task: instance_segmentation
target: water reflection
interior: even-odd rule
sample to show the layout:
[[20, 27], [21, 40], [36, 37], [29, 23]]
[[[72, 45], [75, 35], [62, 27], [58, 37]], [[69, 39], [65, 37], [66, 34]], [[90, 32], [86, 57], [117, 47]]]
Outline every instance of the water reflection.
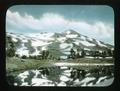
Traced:
[[10, 84], [12, 84], [18, 86], [106, 86], [111, 84], [114, 78], [114, 70], [113, 66], [93, 66], [88, 68], [84, 66], [79, 67], [79, 66], [72, 67], [62, 66], [54, 66], [52, 67], [41, 67], [36, 70], [31, 70], [25, 71], [19, 74], [15, 77], [9, 76], [7, 77], [9, 85]]

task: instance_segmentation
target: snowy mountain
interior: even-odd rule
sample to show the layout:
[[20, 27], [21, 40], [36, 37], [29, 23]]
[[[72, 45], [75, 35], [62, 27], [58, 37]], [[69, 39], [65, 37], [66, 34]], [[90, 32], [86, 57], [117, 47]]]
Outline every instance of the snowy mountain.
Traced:
[[12, 41], [15, 45], [16, 50], [16, 54], [18, 54], [20, 56], [26, 55], [27, 56], [33, 56], [40, 55], [40, 54], [43, 50], [47, 50], [53, 55], [57, 58], [59, 58], [57, 57], [66, 58], [70, 53], [70, 49], [73, 48], [76, 53], [78, 48], [79, 50], [83, 49], [87, 51], [101, 50], [112, 49], [113, 49], [113, 46], [109, 44], [107, 44], [101, 41], [95, 40], [97, 39], [90, 38], [86, 36], [82, 35], [79, 33], [73, 30], [69, 30], [59, 33], [50, 33], [46, 32], [36, 33], [22, 33], [24, 34], [17, 33], [13, 33], [7, 32], [6, 35], [6, 48], [8, 48], [8, 44], [9, 42], [8, 38], [11, 37], [12, 39]]

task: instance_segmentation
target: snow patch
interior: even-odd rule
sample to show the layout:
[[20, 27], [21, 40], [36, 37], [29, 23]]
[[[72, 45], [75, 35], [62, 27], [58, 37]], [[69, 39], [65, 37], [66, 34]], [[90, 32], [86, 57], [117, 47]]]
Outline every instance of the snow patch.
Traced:
[[42, 73], [39, 72], [39, 70], [33, 70], [31, 71], [35, 74], [34, 78], [37, 78], [38, 75]]
[[80, 41], [83, 45], [88, 46], [95, 46], [95, 44], [90, 43], [86, 41]]
[[106, 76], [102, 77], [100, 77], [98, 81], [97, 80], [96, 84], [100, 83], [100, 81], [108, 77]]
[[106, 47], [108, 47], [100, 42], [100, 41], [96, 40], [99, 46]]
[[32, 86], [55, 86], [52, 81], [45, 79], [37, 78], [33, 78], [32, 81]]
[[80, 85], [82, 86], [87, 86], [87, 83], [91, 81], [97, 79], [94, 77], [87, 77], [81, 81], [79, 82], [84, 84]]
[[51, 37], [55, 34], [53, 33], [30, 33], [26, 35], [30, 36], [29, 37], [41, 40], [53, 40], [53, 37]]
[[66, 86], [66, 83], [65, 82], [61, 82], [56, 86]]
[[68, 69], [68, 67], [63, 66], [61, 67], [59, 68], [61, 69]]
[[25, 56], [29, 57], [29, 49], [28, 51], [27, 47], [24, 46], [24, 42], [21, 47], [22, 48], [20, 48], [16, 50], [16, 54], [19, 54], [20, 56], [27, 55]]
[[63, 49], [64, 49], [70, 45], [66, 43], [62, 43], [61, 45], [60, 43], [60, 48]]
[[44, 46], [50, 44], [50, 43], [42, 41], [39, 41], [35, 40], [37, 41], [32, 41], [32, 46], [36, 47], [39, 46]]
[[70, 80], [70, 78], [67, 78], [69, 77], [62, 75], [64, 76], [60, 76], [60, 80], [64, 82], [66, 82]]
[[34, 47], [35, 51], [36, 52], [34, 52], [31, 54], [29, 55], [34, 56], [40, 55], [40, 51], [36, 49], [38, 48]]
[[70, 34], [65, 36], [68, 38], [75, 38], [79, 35], [75, 34]]
[[67, 59], [67, 56], [60, 56], [60, 59]]
[[62, 43], [66, 40], [66, 37], [61, 37], [56, 39]]
[[65, 72], [62, 74], [68, 77], [70, 77], [71, 73], [70, 74], [71, 70], [70, 72]]
[[88, 48], [84, 48], [84, 50], [86, 50], [90, 51], [90, 49]]
[[93, 39], [91, 38], [86, 38], [90, 41], [93, 41]]
[[71, 54], [70, 51], [67, 51], [63, 52], [64, 54], [69, 55]]
[[73, 82], [78, 83], [80, 82], [79, 79], [77, 79]]
[[22, 39], [23, 44], [24, 43], [29, 41], [25, 39]]
[[12, 41], [17, 42], [18, 40], [16, 38], [12, 37]]
[[87, 56], [84, 58], [92, 58], [93, 59], [95, 57]]
[[72, 32], [68, 30], [68, 31], [65, 32], [68, 34], [70, 34]]
[[74, 43], [77, 45], [79, 45], [80, 41], [78, 40], [77, 39]]
[[20, 85], [23, 86], [29, 86], [27, 82], [24, 82]]
[[87, 39], [83, 36], [80, 37], [80, 38], [85, 41]]
[[112, 84], [114, 80], [114, 78], [110, 78], [110, 79], [104, 81], [94, 85], [92, 86], [108, 86]]
[[42, 50], [47, 50], [47, 48], [48, 47], [44, 46], [43, 45]]
[[30, 72], [26, 71], [24, 72], [19, 74], [18, 77], [20, 77], [22, 82], [24, 82], [24, 79], [28, 77], [29, 73]]

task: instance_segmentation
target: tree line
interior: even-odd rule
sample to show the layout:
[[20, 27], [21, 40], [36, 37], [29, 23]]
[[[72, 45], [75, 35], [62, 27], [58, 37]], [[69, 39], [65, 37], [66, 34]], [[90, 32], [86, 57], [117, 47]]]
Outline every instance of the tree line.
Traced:
[[102, 57], [103, 58], [110, 57], [114, 57], [114, 50], [109, 49], [103, 50], [101, 52], [98, 50], [93, 50], [95, 51], [89, 50], [91, 51], [87, 51], [83, 49], [82, 48], [79, 52], [77, 48], [77, 52], [73, 50], [75, 49], [71, 48], [70, 53], [70, 55], [68, 55], [68, 60], [70, 58], [75, 59], [80, 58], [84, 58], [86, 56], [90, 56], [96, 58]]

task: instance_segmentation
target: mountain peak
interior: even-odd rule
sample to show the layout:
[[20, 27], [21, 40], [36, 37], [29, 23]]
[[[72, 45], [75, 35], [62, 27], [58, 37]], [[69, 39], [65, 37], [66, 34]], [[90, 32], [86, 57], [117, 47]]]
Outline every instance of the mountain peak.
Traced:
[[63, 33], [70, 34], [78, 34], [76, 35], [80, 34], [74, 30], [70, 29], [68, 30], [67, 30]]

